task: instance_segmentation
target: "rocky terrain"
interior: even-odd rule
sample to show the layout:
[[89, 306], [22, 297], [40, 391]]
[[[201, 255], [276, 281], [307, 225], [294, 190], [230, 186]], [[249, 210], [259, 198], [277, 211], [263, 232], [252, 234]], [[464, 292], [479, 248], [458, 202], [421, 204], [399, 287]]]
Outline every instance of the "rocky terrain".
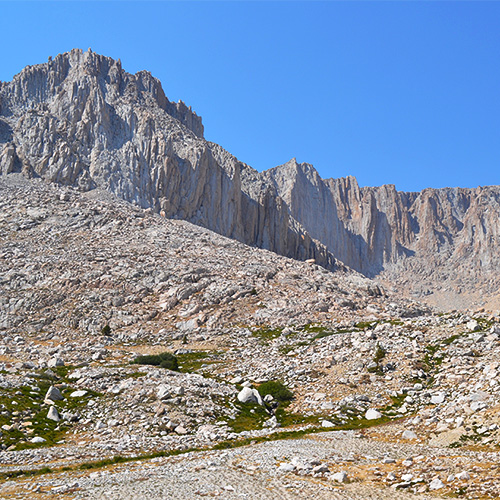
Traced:
[[203, 497], [269, 499], [497, 498], [500, 487], [500, 315], [495, 307], [498, 265], [495, 248], [498, 214], [498, 188], [427, 190], [421, 193], [398, 193], [393, 187], [359, 188], [354, 178], [323, 181], [310, 165], [292, 162], [260, 174], [204, 138], [202, 120], [182, 103], [168, 102], [158, 81], [145, 71], [131, 76], [110, 58], [76, 50], [41, 65], [27, 68], [0, 89], [0, 498], [194, 498]]
[[[391, 295], [361, 275], [347, 269], [330, 272], [310, 261], [302, 263], [240, 243], [186, 222], [169, 219], [98, 191], [84, 193], [13, 173], [0, 180], [0, 244], [1, 308], [0, 403], [2, 498], [138, 498], [148, 491], [152, 498], [217, 496], [226, 498], [305, 498], [376, 498], [418, 496], [431, 499], [454, 493], [464, 498], [496, 498], [500, 480], [497, 470], [499, 453], [500, 317], [486, 312], [438, 314], [424, 305]], [[174, 353], [179, 369], [134, 363], [139, 354]]]

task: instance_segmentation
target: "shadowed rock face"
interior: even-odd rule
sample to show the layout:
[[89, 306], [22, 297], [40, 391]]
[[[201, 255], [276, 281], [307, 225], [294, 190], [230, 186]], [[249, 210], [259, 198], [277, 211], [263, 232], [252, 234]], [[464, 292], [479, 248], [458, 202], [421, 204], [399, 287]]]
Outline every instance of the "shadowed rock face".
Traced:
[[279, 194], [287, 204], [291, 215], [295, 218], [316, 238], [323, 242], [335, 256], [351, 267], [365, 274], [373, 276], [382, 271], [386, 263], [396, 261], [403, 256], [411, 255], [410, 245], [414, 239], [418, 224], [413, 220], [409, 208], [414, 194], [398, 193], [392, 185], [375, 188], [360, 188], [355, 178], [351, 176], [344, 178], [323, 180], [310, 164], [299, 164], [294, 160], [263, 173], [269, 182], [275, 186]]
[[0, 85], [0, 174], [19, 172], [61, 184], [74, 186], [86, 191], [96, 188], [105, 189], [144, 208], [149, 207], [170, 217], [183, 219], [203, 226], [248, 244], [268, 249], [286, 256], [302, 259], [315, 258], [318, 263], [331, 269], [336, 261], [323, 245], [314, 241], [289, 214], [286, 206], [277, 194], [274, 186], [265, 184], [259, 174], [216, 145], [204, 140], [202, 120], [182, 102], [172, 103], [166, 97], [159, 81], [143, 70], [132, 76], [121, 69], [121, 61], [75, 49], [44, 64], [27, 67], [12, 80]]

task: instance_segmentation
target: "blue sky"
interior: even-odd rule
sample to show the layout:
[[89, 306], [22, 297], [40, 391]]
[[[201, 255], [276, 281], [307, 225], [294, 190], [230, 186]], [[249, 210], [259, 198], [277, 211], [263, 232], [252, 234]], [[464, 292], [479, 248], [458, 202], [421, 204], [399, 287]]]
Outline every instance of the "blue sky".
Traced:
[[222, 145], [241, 160], [262, 171], [296, 157], [298, 161], [312, 163], [324, 178], [355, 175], [361, 185], [395, 184], [399, 190], [420, 190], [426, 187], [462, 186], [467, 187], [500, 183], [500, 2], [402, 1], [286, 2], [243, 1], [223, 2], [132, 2], [83, 2], [1, 1], [0, 80], [8, 81], [26, 65], [45, 62], [47, 57], [78, 47], [121, 59], [124, 69], [132, 73], [145, 68], [161, 80], [166, 94], [172, 100], [182, 99], [203, 117], [206, 138]]

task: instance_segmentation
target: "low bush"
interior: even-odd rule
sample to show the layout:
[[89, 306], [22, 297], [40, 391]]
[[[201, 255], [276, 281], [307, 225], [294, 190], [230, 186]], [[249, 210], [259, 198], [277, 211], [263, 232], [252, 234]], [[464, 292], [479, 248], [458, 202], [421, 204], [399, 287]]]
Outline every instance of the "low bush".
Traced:
[[172, 353], [164, 352], [156, 355], [143, 355], [139, 356], [132, 361], [133, 364], [159, 366], [166, 369], [177, 371], [179, 370], [178, 365], [178, 361], [176, 357]]
[[281, 382], [276, 380], [272, 381], [265, 382], [259, 385], [258, 390], [261, 396], [264, 397], [269, 394], [278, 402], [287, 402], [291, 401], [294, 397], [293, 393]]
[[101, 334], [105, 335], [106, 336], [110, 336], [111, 334], [111, 329], [109, 325], [110, 324], [106, 324], [101, 330]]

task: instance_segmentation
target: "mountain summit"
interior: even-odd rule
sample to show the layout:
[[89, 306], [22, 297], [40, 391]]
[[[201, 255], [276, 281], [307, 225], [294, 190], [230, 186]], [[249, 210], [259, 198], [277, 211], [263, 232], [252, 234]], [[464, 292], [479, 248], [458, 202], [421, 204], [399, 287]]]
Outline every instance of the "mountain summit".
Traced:
[[75, 49], [43, 64], [27, 67], [11, 81], [0, 86], [0, 174], [18, 171], [86, 191], [98, 188], [106, 190], [126, 200], [169, 217], [187, 220], [248, 244], [260, 247], [301, 260], [311, 259], [328, 268], [335, 267], [335, 260], [324, 246], [314, 241], [289, 214], [286, 206], [271, 186], [265, 184], [258, 172], [245, 165], [217, 145], [204, 140], [201, 118], [183, 103], [172, 103], [166, 98], [160, 82], [145, 70], [132, 75], [122, 69], [121, 62], [91, 52]]

